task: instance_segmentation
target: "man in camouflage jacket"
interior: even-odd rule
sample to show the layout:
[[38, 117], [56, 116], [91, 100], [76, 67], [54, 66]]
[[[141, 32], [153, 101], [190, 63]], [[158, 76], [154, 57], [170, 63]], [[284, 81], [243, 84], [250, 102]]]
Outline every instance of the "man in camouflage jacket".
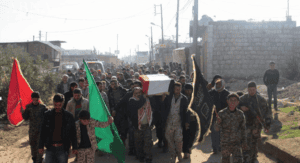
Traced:
[[232, 154], [234, 163], [242, 163], [243, 161], [242, 153], [241, 148], [245, 149], [247, 146], [245, 130], [246, 127], [245, 124], [246, 123], [244, 114], [241, 110], [236, 108], [238, 106], [239, 102], [239, 96], [233, 93], [228, 95], [227, 99], [228, 107], [219, 111], [217, 121], [217, 123], [215, 123], [215, 128], [216, 132], [221, 130], [220, 139], [222, 158], [222, 163], [230, 163], [230, 155]]
[[22, 116], [24, 120], [29, 120], [29, 143], [30, 141], [32, 159], [34, 163], [41, 163], [43, 159], [42, 158], [43, 155], [38, 153], [38, 146], [39, 142], [40, 132], [41, 125], [43, 121], [44, 113], [47, 109], [45, 105], [39, 103], [40, 96], [38, 92], [34, 92], [31, 94], [32, 102], [33, 103], [26, 105], [26, 110], [21, 110], [22, 112]]
[[265, 128], [265, 132], [269, 132], [268, 131], [270, 127], [271, 121], [272, 116], [266, 100], [261, 96], [257, 93], [256, 83], [254, 82], [249, 82], [248, 85], [248, 94], [243, 95], [240, 99], [241, 103], [247, 104], [247, 107], [245, 107], [245, 114], [249, 116], [249, 118], [247, 118], [247, 140], [252, 142], [248, 142], [248, 146], [250, 149], [250, 153], [249, 162], [253, 162], [257, 159], [258, 147], [257, 149], [258, 142], [258, 140], [261, 136], [261, 131], [263, 126]]

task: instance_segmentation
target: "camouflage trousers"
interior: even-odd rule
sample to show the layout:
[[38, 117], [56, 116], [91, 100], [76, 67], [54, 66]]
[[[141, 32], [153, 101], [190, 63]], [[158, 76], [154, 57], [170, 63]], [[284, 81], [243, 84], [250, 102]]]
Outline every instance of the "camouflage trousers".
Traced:
[[258, 139], [253, 138], [252, 131], [253, 130], [248, 129], [246, 130], [247, 138], [247, 145], [249, 147], [245, 150], [243, 150], [243, 157], [244, 163], [254, 163], [257, 158], [258, 149], [257, 145], [258, 143]]
[[183, 145], [183, 141], [182, 128], [180, 125], [171, 125], [167, 124], [166, 127], [165, 136], [168, 143], [169, 152], [171, 155], [171, 159], [175, 159], [177, 155], [181, 154]]
[[39, 140], [39, 133], [35, 132], [29, 132], [29, 141], [31, 149], [31, 153], [33, 162], [36, 163], [41, 163], [43, 159], [43, 154], [39, 154], [38, 150]]
[[150, 127], [147, 123], [147, 125], [141, 125], [141, 130], [137, 129], [135, 129], [134, 134], [135, 143], [136, 151], [136, 156], [140, 159], [141, 159], [145, 158], [147, 162], [148, 159], [149, 161], [152, 160], [152, 154], [151, 150], [153, 145], [152, 134], [152, 132]]
[[243, 162], [242, 149], [240, 144], [238, 145], [222, 145], [221, 148], [222, 152], [221, 150], [222, 158], [222, 163], [230, 163], [230, 155], [232, 154], [233, 159], [233, 163], [241, 163]]
[[86, 148], [82, 149], [78, 149], [77, 162], [78, 163], [94, 163], [95, 159], [95, 151], [91, 148]]

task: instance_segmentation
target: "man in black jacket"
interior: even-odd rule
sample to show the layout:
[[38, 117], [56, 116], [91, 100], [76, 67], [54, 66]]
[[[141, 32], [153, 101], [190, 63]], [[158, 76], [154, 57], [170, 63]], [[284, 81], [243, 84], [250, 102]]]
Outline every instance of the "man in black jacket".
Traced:
[[183, 139], [182, 130], [184, 130], [188, 129], [189, 125], [189, 117], [190, 115], [187, 108], [188, 108], [188, 100], [186, 96], [182, 94], [181, 93], [181, 83], [177, 82], [174, 85], [174, 93], [172, 93], [166, 97], [165, 94], [162, 98], [163, 104], [162, 103], [163, 115], [163, 123], [166, 129], [165, 130], [165, 136], [167, 140], [168, 144], [169, 151], [171, 155], [171, 162], [175, 162], [177, 156], [180, 162], [181, 160], [182, 162], [182, 157], [181, 153], [183, 144]]
[[268, 97], [268, 101], [270, 109], [271, 111], [272, 98], [272, 94], [274, 98], [274, 110], [279, 111], [279, 109], [277, 107], [277, 85], [279, 81], [279, 72], [276, 68], [275, 70], [275, 62], [271, 61], [270, 64], [270, 69], [267, 70], [264, 75], [263, 79], [264, 83], [267, 87]]
[[75, 123], [73, 116], [70, 112], [63, 110], [64, 96], [58, 93], [54, 96], [53, 101], [54, 105], [54, 109], [45, 112], [45, 113], [42, 125], [41, 130], [39, 145], [39, 153], [42, 154], [44, 153], [44, 147], [46, 146], [47, 150], [46, 151], [46, 163], [68, 163], [68, 151], [72, 143], [73, 154], [78, 154], [77, 147], [77, 143]]
[[76, 82], [72, 82], [70, 85], [69, 91], [64, 94], [65, 100], [65, 104], [64, 102], [63, 108], [66, 109], [67, 104], [69, 100], [73, 97], [73, 93], [74, 89], [78, 87], [78, 84]]
[[[230, 94], [228, 90], [225, 89], [225, 82], [224, 80], [219, 78], [219, 79], [216, 80], [215, 89], [212, 89], [209, 93], [212, 98], [214, 104], [216, 108], [216, 112], [218, 112], [228, 106], [227, 101], [227, 96]], [[220, 150], [221, 152], [220, 145], [220, 131], [216, 131], [214, 127], [213, 127], [216, 121], [216, 114], [214, 110], [213, 117], [211, 128], [211, 132], [212, 146], [214, 154], [217, 154]]]
[[[183, 147], [184, 159], [186, 159], [190, 158], [191, 150], [192, 147], [196, 138], [197, 132], [199, 130], [198, 126], [197, 119], [196, 105], [194, 102], [191, 106], [191, 109], [194, 111], [189, 111], [190, 115], [190, 122], [189, 129], [187, 130], [183, 130]], [[185, 91], [184, 95], [186, 95], [188, 99], [189, 104], [192, 98], [193, 89], [193, 85], [189, 83], [188, 83], [186, 84], [185, 85]]]
[[[134, 155], [136, 154], [134, 142], [134, 130], [132, 124], [132, 123], [129, 118], [127, 112], [128, 110], [129, 112], [130, 108], [128, 105], [129, 104], [129, 100], [133, 95], [133, 89], [126, 93], [126, 94], [117, 104], [115, 107], [115, 110], [118, 110], [122, 116], [120, 120], [122, 125], [121, 128], [121, 137], [126, 140], [127, 138], [127, 133], [129, 133], [129, 151], [128, 155]], [[132, 84], [135, 85], [132, 87], [138, 87], [142, 88], [142, 85], [140, 81], [136, 81]]]
[[110, 87], [107, 94], [108, 95], [109, 105], [111, 109], [112, 113], [112, 115], [115, 119], [115, 124], [117, 128], [121, 138], [124, 144], [125, 142], [126, 137], [125, 137], [121, 135], [122, 131], [122, 126], [123, 124], [121, 122], [123, 114], [118, 110], [114, 108], [125, 95], [127, 92], [127, 90], [119, 85], [118, 81], [116, 80], [111, 80], [110, 85]]

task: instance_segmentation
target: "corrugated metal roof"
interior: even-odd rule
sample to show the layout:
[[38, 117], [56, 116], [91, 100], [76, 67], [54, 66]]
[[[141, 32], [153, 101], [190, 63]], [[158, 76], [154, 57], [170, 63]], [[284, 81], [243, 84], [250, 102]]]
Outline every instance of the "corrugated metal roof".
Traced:
[[47, 41], [27, 41], [25, 42], [4, 42], [0, 43], [1, 44], [19, 44], [30, 43], [39, 42], [45, 44], [58, 51], [64, 51], [64, 49], [51, 43]]

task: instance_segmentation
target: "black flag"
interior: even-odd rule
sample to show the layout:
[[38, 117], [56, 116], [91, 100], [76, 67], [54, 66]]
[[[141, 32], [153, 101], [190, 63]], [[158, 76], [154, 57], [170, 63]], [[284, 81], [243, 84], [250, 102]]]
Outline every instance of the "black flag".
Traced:
[[213, 112], [213, 103], [206, 87], [205, 80], [202, 74], [200, 69], [195, 60], [195, 56], [193, 54], [192, 59], [193, 63], [194, 75], [193, 82], [194, 88], [190, 105], [190, 107], [192, 103], [195, 107], [194, 108], [196, 113], [198, 114], [200, 121], [201, 130], [200, 135], [199, 142], [203, 142], [202, 141], [206, 135], [208, 130], [209, 130], [211, 123], [212, 116]]

